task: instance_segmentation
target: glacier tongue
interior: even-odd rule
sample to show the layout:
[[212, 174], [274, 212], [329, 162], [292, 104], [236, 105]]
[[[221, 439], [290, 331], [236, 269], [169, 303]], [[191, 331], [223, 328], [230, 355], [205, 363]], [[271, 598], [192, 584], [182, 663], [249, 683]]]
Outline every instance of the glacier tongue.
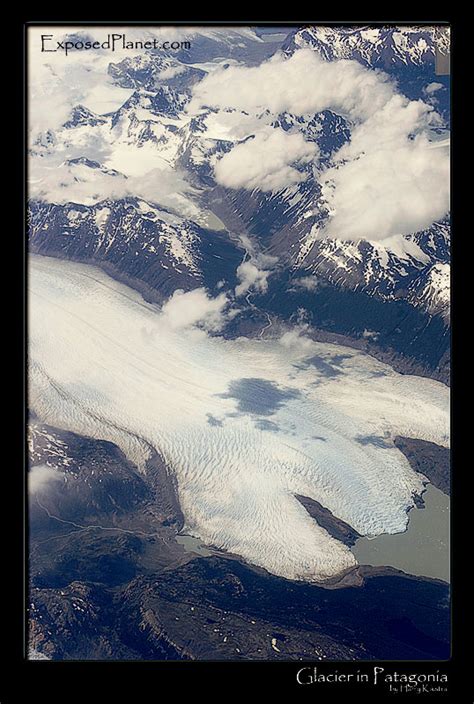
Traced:
[[163, 456], [175, 478], [188, 532], [283, 577], [319, 582], [337, 575], [356, 564], [351, 551], [314, 522], [294, 495], [312, 497], [365, 536], [404, 531], [414, 494], [422, 490], [423, 478], [414, 472], [391, 440], [397, 435], [419, 438], [447, 446], [449, 430], [448, 388], [429, 379], [396, 374], [391, 368], [356, 350], [311, 341], [294, 332], [276, 340], [224, 339], [194, 328], [172, 329], [156, 307], [145, 303], [137, 293], [118, 283], [94, 267], [30, 255], [29, 338], [30, 406], [42, 421], [68, 430], [117, 442], [133, 461], [143, 465], [152, 447]]

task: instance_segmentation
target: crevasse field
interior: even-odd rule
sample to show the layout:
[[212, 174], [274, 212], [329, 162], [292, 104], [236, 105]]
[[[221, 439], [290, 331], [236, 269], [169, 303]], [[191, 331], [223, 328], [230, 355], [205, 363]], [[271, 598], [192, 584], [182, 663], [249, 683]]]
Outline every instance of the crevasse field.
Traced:
[[174, 476], [188, 533], [283, 577], [318, 582], [332, 577], [357, 564], [351, 551], [320, 527], [294, 496], [310, 496], [365, 536], [402, 532], [408, 523], [407, 509], [413, 505], [413, 494], [422, 490], [424, 477], [414, 472], [391, 440], [397, 435], [419, 438], [447, 446], [449, 433], [448, 387], [429, 379], [401, 375], [369, 356], [349, 348], [314, 342], [295, 332], [274, 340], [248, 339], [226, 340], [196, 328], [173, 328], [157, 306], [145, 303], [138, 293], [118, 283], [94, 267], [30, 255], [29, 336], [30, 405], [43, 422], [78, 433], [116, 442], [142, 472], [153, 449], [160, 454]]

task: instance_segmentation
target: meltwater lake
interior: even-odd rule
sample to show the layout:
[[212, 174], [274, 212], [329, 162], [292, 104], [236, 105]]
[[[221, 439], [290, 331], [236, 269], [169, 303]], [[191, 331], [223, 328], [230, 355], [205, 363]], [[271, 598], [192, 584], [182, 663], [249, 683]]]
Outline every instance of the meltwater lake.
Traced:
[[449, 550], [450, 530], [450, 498], [430, 483], [423, 497], [425, 508], [413, 508], [409, 513], [409, 524], [406, 532], [392, 535], [381, 535], [373, 539], [361, 538], [354, 545], [352, 551], [359, 563], [376, 566], [391, 566], [413, 575], [437, 578], [449, 582], [450, 576], [450, 554]]

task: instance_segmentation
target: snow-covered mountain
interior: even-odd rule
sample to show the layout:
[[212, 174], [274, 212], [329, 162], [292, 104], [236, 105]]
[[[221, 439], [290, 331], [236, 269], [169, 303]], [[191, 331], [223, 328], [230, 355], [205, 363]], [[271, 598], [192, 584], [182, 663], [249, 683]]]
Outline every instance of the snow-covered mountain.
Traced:
[[[430, 127], [434, 141], [446, 138], [449, 98], [448, 77], [435, 75], [435, 53], [449, 54], [449, 34], [440, 27], [308, 27], [291, 32], [285, 41], [261, 39], [253, 30], [231, 31], [228, 35], [210, 30], [196, 38], [191, 54], [148, 52], [107, 65], [108, 80], [130, 94], [116, 110], [100, 114], [82, 104], [73, 105], [61, 127], [43, 129], [30, 146], [30, 248], [36, 252], [102, 264], [130, 282], [140, 282], [157, 292], [158, 299], [169, 295], [178, 288], [215, 287], [221, 279], [234, 286], [237, 268], [248, 250], [243, 241], [251, 242], [253, 251], [274, 257], [273, 281], [304, 281], [305, 297], [321, 287], [366, 295], [382, 303], [401, 301], [446, 325], [449, 319], [449, 220], [445, 217], [418, 231], [376, 239], [351, 240], [319, 236], [331, 212], [321, 186], [321, 176], [344, 146], [350, 145], [356, 123], [347, 111], [328, 108], [310, 113], [266, 109], [254, 114], [249, 110], [193, 104], [196, 86], [215, 71], [226, 72], [225, 67], [257, 66], [280, 46], [287, 58], [308, 47], [327, 62], [351, 59], [371, 69], [382, 69], [407, 98], [423, 100], [438, 117]], [[317, 162], [306, 159], [291, 165], [294, 183], [270, 191], [257, 188], [228, 187], [216, 179], [216, 165], [235, 148], [250, 142], [262, 128], [289, 136], [302, 135], [305, 145], [314, 145]]]
[[[406, 297], [414, 304], [422, 307], [432, 314], [439, 314], [449, 317], [449, 313], [446, 309], [449, 304], [449, 279], [443, 281], [428, 274], [435, 267], [449, 268], [449, 225], [445, 222], [433, 224], [428, 230], [404, 237], [395, 236], [382, 242], [364, 241], [357, 243], [328, 239], [311, 242], [311, 237], [305, 238], [297, 244], [298, 248], [295, 269], [301, 269], [317, 276], [320, 280], [355, 290], [361, 290], [386, 300]], [[431, 282], [430, 289], [421, 299], [412, 297], [406, 293], [424, 276], [428, 276]]]
[[408, 299], [414, 306], [418, 306], [429, 313], [436, 315], [440, 315], [448, 322], [450, 314], [450, 265], [447, 263], [435, 263], [428, 269], [425, 268], [420, 274], [420, 276], [411, 283], [409, 289]]
[[317, 51], [326, 60], [354, 59], [372, 67], [391, 69], [396, 65], [414, 65], [422, 68], [429, 64], [434, 64], [436, 51], [447, 56], [450, 47], [449, 30], [438, 26], [378, 26], [350, 27], [310, 26], [298, 30], [285, 42], [284, 50], [290, 53], [298, 48], [309, 47]]
[[221, 231], [201, 227], [191, 220], [185, 219], [141, 199], [131, 197], [118, 200], [108, 199], [92, 205], [69, 203], [61, 205], [32, 201], [29, 208], [29, 225], [31, 248], [35, 252], [82, 261], [94, 262], [109, 267], [130, 282], [141, 282], [155, 291], [161, 301], [178, 288], [190, 290], [198, 286], [214, 287], [220, 279], [232, 283], [236, 281], [235, 272], [243, 256], [242, 251]]

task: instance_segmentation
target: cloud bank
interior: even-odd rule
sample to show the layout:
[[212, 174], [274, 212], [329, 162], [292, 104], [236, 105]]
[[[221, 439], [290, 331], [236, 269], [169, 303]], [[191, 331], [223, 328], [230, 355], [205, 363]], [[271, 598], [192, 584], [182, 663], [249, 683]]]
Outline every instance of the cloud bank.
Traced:
[[382, 240], [395, 235], [404, 235], [427, 228], [434, 221], [444, 216], [449, 209], [450, 184], [449, 179], [450, 162], [448, 145], [434, 149], [424, 132], [437, 118], [431, 107], [421, 101], [409, 101], [401, 95], [394, 95], [383, 107], [364, 122], [354, 128], [350, 142], [342, 147], [335, 156], [335, 165], [324, 173], [320, 179], [332, 216], [323, 233], [341, 239], [362, 239]]
[[421, 101], [411, 101], [397, 92], [395, 84], [383, 72], [367, 69], [357, 62], [348, 60], [326, 62], [310, 49], [301, 49], [288, 58], [280, 54], [256, 67], [232, 66], [214, 71], [195, 86], [190, 107], [197, 109], [207, 106], [223, 110], [238, 109], [260, 117], [263, 129], [253, 139], [237, 145], [220, 160], [215, 168], [216, 180], [227, 187], [272, 190], [295, 184], [305, 176], [293, 168], [296, 161], [317, 160], [317, 151], [310, 152], [309, 143], [296, 138], [301, 133], [285, 132], [267, 127], [268, 111], [277, 114], [284, 112], [302, 116], [328, 109], [344, 116], [351, 124], [351, 141], [333, 155], [333, 164], [317, 176], [325, 197], [329, 216], [325, 226], [317, 232], [317, 237], [380, 240], [396, 235], [405, 235], [427, 227], [449, 211], [449, 146], [432, 149], [427, 130], [439, 124], [439, 117], [431, 106]]
[[[136, 197], [171, 208], [176, 208], [180, 203], [180, 199], [187, 198], [190, 211], [198, 211], [191, 200], [193, 188], [184, 178], [184, 174], [178, 169], [172, 169], [164, 163], [162, 168], [151, 169], [144, 174], [129, 176], [107, 168], [97, 162], [91, 161], [92, 165], [82, 162], [60, 161], [64, 153], [58, 148], [58, 152], [43, 158], [30, 159], [28, 191], [30, 197], [58, 204], [72, 202], [90, 206], [107, 199], [120, 199], [128, 197]], [[95, 157], [101, 157], [91, 149], [88, 153]]]
[[213, 71], [194, 87], [190, 110], [203, 107], [232, 108], [257, 113], [269, 110], [274, 113], [287, 112], [297, 115], [313, 114], [328, 108], [348, 116], [354, 120], [366, 119], [385, 104], [394, 93], [393, 84], [387, 76], [379, 72], [368, 70], [356, 61], [346, 61], [324, 62], [315, 51], [308, 49], [301, 49], [288, 58], [280, 54], [255, 67], [233, 66]]
[[449, 209], [449, 150], [445, 148], [438, 150], [429, 150], [426, 138], [421, 137], [411, 143], [401, 143], [390, 149], [382, 146], [339, 167], [335, 167], [326, 172], [323, 192], [332, 210], [332, 215], [322, 234], [344, 240], [355, 240], [359, 239], [382, 240], [398, 235], [405, 235], [427, 228], [436, 220], [442, 218]]
[[[433, 107], [421, 101], [411, 101], [397, 92], [397, 87], [384, 72], [367, 69], [354, 60], [325, 61], [311, 49], [300, 49], [290, 57], [280, 54], [256, 66], [221, 63], [193, 87], [193, 96], [186, 109], [187, 117], [203, 113], [208, 106], [214, 111], [205, 118], [208, 139], [241, 140], [214, 164], [216, 182], [226, 187], [275, 192], [312, 177], [309, 169], [300, 167], [312, 163], [314, 176], [326, 200], [328, 220], [312, 235], [356, 240], [362, 238], [375, 241], [424, 229], [449, 211], [449, 145], [433, 149], [429, 131], [440, 122]], [[108, 127], [95, 134], [78, 132], [77, 143], [67, 138], [65, 151], [60, 141], [40, 159], [32, 159], [30, 194], [60, 203], [69, 200], [89, 204], [105, 197], [138, 196], [171, 207], [182, 207], [189, 189], [174, 167], [174, 153], [164, 157], [151, 142], [142, 147], [138, 158], [136, 146], [114, 136], [112, 145]], [[45, 29], [29, 29], [31, 47], [29, 71], [30, 124], [32, 144], [46, 129], [54, 131], [69, 117], [72, 106], [80, 103], [100, 114], [118, 109], [133, 91], [115, 85], [107, 72], [110, 57], [104, 52], [84, 52], [64, 58], [63, 54], [40, 54], [35, 50]], [[311, 116], [327, 108], [347, 118], [351, 127], [351, 141], [332, 155], [332, 163], [325, 171], [318, 163], [318, 148], [314, 142], [306, 141], [296, 125], [288, 131], [270, 126], [278, 114], [287, 112], [299, 116]], [[125, 164], [129, 181], [104, 174], [77, 174], [62, 165], [65, 160], [75, 156], [84, 156], [121, 171]], [[174, 28], [151, 31], [151, 35], [169, 39]], [[91, 39], [103, 39], [107, 30], [90, 28]], [[433, 82], [425, 88], [426, 99], [442, 86]], [[175, 32], [178, 39], [195, 31], [187, 28]], [[128, 53], [113, 55], [118, 62]]]

